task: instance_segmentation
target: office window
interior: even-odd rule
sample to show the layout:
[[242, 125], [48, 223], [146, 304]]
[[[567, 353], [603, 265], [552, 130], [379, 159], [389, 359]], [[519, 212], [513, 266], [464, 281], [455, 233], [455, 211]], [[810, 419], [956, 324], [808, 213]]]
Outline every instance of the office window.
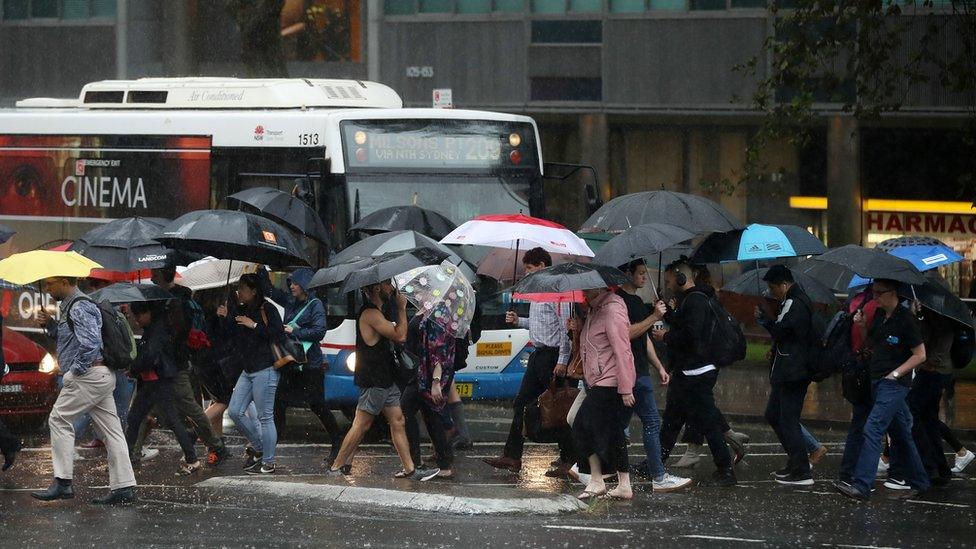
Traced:
[[686, 7], [686, 0], [650, 0], [650, 8], [658, 10], [684, 10]]
[[494, 10], [497, 12], [520, 12], [524, 10], [525, 6], [525, 0], [495, 0], [494, 5]]
[[643, 12], [645, 9], [645, 0], [610, 0], [610, 11], [613, 13], [632, 13]]
[[58, 18], [58, 0], [31, 0], [31, 18]]
[[533, 21], [531, 25], [531, 42], [536, 44], [545, 43], [551, 44], [556, 43], [602, 43], [602, 21], [578, 21], [548, 20], [546, 21]]
[[570, 77], [535, 77], [530, 79], [531, 95], [531, 100], [536, 101], [602, 101], [602, 78]]
[[449, 13], [453, 11], [452, 0], [420, 0], [420, 12], [425, 13]]
[[286, 0], [281, 19], [281, 29], [286, 59], [290, 61], [362, 62], [362, 0]]
[[689, 0], [689, 9], [694, 10], [722, 10], [727, 9], [726, 0]]
[[582, 13], [591, 12], [600, 12], [602, 9], [603, 0], [570, 0], [569, 5], [569, 10], [572, 12]]
[[19, 20], [28, 19], [30, 16], [30, 4], [29, 0], [3, 0], [3, 18], [9, 20]]
[[532, 7], [532, 11], [536, 13], [565, 13], [567, 4], [566, 0], [531, 0]]
[[415, 4], [414, 0], [384, 0], [384, 12], [388, 15], [409, 15], [415, 13]]
[[491, 0], [457, 0], [457, 9], [458, 13], [471, 14], [489, 13], [491, 10]]
[[95, 17], [114, 17], [116, 13], [116, 0], [3, 0], [3, 11], [2, 15], [4, 20], [51, 19], [80, 20]]

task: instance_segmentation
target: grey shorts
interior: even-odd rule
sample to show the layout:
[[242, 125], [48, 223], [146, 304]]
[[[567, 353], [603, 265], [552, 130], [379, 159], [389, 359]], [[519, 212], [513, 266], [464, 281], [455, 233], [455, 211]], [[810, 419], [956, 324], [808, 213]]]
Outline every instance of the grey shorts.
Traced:
[[375, 387], [366, 389], [361, 389], [357, 408], [374, 416], [379, 416], [383, 408], [400, 406], [401, 393], [396, 385], [391, 385], [390, 387], [384, 388]]

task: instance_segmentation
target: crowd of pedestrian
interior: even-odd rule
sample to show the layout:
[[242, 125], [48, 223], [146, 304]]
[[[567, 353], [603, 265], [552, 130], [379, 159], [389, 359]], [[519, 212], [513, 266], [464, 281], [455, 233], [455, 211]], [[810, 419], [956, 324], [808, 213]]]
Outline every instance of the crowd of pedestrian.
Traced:
[[[184, 456], [174, 467], [177, 475], [190, 475], [228, 459], [221, 418], [225, 410], [246, 440], [242, 468], [249, 475], [275, 474], [277, 445], [286, 410], [281, 388], [286, 384], [298, 390], [327, 433], [332, 446], [324, 461], [327, 475], [352, 475], [353, 456], [378, 416], [384, 417], [401, 466], [393, 477], [421, 481], [454, 478], [456, 448], [470, 442], [454, 380], [480, 330], [476, 321], [464, 334], [449, 330], [437, 315], [408, 314], [408, 299], [388, 279], [359, 289], [354, 380], [361, 393], [351, 427], [344, 433], [323, 398], [323, 356], [318, 344], [327, 331], [324, 303], [309, 288], [312, 270], [293, 270], [283, 290], [274, 286], [265, 270], [242, 275], [235, 286], [193, 292], [174, 284], [174, 267], [155, 269], [152, 281], [171, 296], [165, 300], [135, 301], [123, 307], [140, 337], [128, 357], [118, 355], [113, 314], [83, 293], [76, 278], [45, 278], [42, 288], [60, 302], [60, 314], [41, 310], [38, 323], [55, 339], [64, 382], [49, 419], [54, 475], [50, 488], [31, 494], [40, 500], [71, 499], [76, 440], [91, 424], [107, 454], [110, 492], [95, 503], [126, 503], [134, 500], [135, 466], [155, 456], [142, 447], [152, 427], [164, 427], [174, 433]], [[639, 295], [648, 283], [648, 269], [641, 259], [619, 266], [627, 281], [617, 287], [586, 289], [582, 300], [531, 301], [526, 318], [507, 311], [505, 323], [528, 329], [532, 350], [513, 407], [513, 417], [502, 455], [483, 460], [496, 469], [520, 473], [525, 440], [536, 430], [528, 410], [557, 382], [578, 392], [563, 422], [549, 433], [559, 452], [545, 476], [574, 480], [584, 485], [580, 498], [633, 499], [631, 473], [649, 479], [656, 493], [687, 489], [692, 479], [670, 474], [665, 466], [683, 430], [688, 449], [675, 467], [695, 464], [702, 442], [708, 445], [716, 470], [704, 484], [723, 487], [736, 485], [735, 467], [747, 453], [747, 437], [730, 429], [713, 395], [722, 368], [735, 360], [733, 330], [704, 268], [683, 257], [663, 269], [668, 301], [661, 296], [648, 305]], [[863, 370], [861, 380], [845, 380], [845, 396], [852, 404], [852, 416], [836, 489], [853, 499], [869, 499], [876, 476], [887, 474], [885, 487], [912, 495], [943, 483], [974, 459], [938, 418], [947, 380], [948, 349], [938, 315], [922, 315], [918, 303], [903, 299], [898, 281], [879, 278], [844, 304], [850, 320], [845, 345]], [[755, 308], [756, 322], [770, 334], [769, 375], [770, 395], [764, 416], [788, 456], [783, 468], [771, 473], [779, 485], [813, 485], [812, 469], [827, 452], [802, 424], [803, 403], [823, 352], [821, 314], [785, 265], [774, 265], [762, 277], [774, 306]], [[551, 255], [540, 247], [524, 253], [524, 270], [529, 275], [552, 266]], [[632, 465], [628, 450], [632, 416], [637, 415], [645, 459]], [[0, 425], [5, 470], [12, 465], [20, 443]], [[282, 358], [281, 349], [288, 338], [300, 345], [305, 359], [296, 364]], [[418, 413], [433, 444], [433, 456], [422, 456]], [[663, 418], [653, 392], [657, 385], [668, 387]], [[954, 468], [946, 461], [941, 444], [945, 437], [957, 452]], [[205, 458], [195, 451], [197, 438], [208, 448]], [[210, 403], [205, 411], [197, 388]]]

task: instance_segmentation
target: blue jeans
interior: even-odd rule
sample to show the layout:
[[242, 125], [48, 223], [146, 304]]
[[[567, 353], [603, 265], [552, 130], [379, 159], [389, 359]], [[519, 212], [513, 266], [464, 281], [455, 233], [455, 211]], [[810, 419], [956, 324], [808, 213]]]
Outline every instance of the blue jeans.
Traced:
[[650, 375], [644, 375], [637, 378], [633, 391], [635, 402], [634, 411], [641, 420], [643, 435], [643, 443], [647, 459], [647, 468], [652, 478], [658, 479], [666, 473], [662, 459], [660, 436], [661, 418], [654, 394], [652, 379]]
[[912, 417], [906, 401], [910, 388], [894, 380], [882, 379], [873, 382], [874, 403], [864, 424], [863, 433], [863, 440], [854, 470], [852, 484], [865, 494], [869, 494], [875, 479], [882, 450], [883, 438], [886, 432], [891, 436], [891, 459], [901, 464], [900, 469], [904, 472], [906, 481], [916, 490], [923, 491], [930, 487], [930, 482], [912, 437]]
[[[271, 366], [255, 373], [243, 372], [238, 379], [229, 404], [231, 418], [249, 441], [255, 451], [263, 453], [263, 461], [268, 464], [274, 461], [277, 439], [277, 434], [274, 422], [274, 410], [275, 396], [280, 373]], [[257, 412], [257, 421], [245, 412], [253, 401]]]
[[802, 423], [800, 424], [801, 434], [808, 454], [812, 453], [822, 446], [820, 442], [809, 432], [805, 426]]
[[[123, 433], [126, 429], [128, 412], [134, 391], [135, 387], [135, 381], [127, 376], [125, 370], [119, 370], [115, 372], [116, 376], [116, 384], [113, 393], [113, 398], [115, 402], [117, 414], [119, 418]], [[87, 432], [91, 423], [91, 416], [86, 413], [78, 417], [73, 424], [76, 440], [81, 439]], [[95, 437], [101, 439], [100, 435], [96, 433]]]

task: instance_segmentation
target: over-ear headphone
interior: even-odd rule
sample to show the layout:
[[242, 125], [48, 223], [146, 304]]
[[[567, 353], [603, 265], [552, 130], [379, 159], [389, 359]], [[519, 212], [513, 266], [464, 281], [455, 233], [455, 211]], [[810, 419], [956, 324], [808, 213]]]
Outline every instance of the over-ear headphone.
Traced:
[[675, 277], [675, 281], [678, 286], [681, 287], [685, 286], [687, 283], [687, 276], [678, 268], [674, 269]]

